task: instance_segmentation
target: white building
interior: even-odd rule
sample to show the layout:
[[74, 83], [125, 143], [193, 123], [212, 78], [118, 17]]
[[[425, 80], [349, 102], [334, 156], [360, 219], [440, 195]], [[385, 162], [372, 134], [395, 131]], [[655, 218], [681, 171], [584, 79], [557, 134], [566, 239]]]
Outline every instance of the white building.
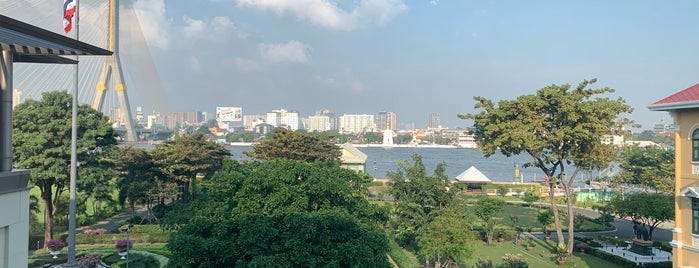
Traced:
[[330, 116], [318, 115], [314, 115], [316, 116], [309, 116], [308, 121], [306, 128], [308, 132], [312, 132], [316, 131], [321, 132], [331, 130]]
[[278, 110], [272, 110], [271, 112], [267, 112], [266, 117], [266, 123], [267, 123], [275, 127], [282, 125], [286, 125], [290, 130], [299, 130], [299, 113], [295, 111], [288, 111], [284, 109], [280, 109]]
[[374, 115], [368, 115], [364, 114], [360, 115], [350, 115], [346, 114], [340, 117], [340, 124], [339, 128], [341, 133], [362, 133], [368, 131], [375, 131]]
[[15, 89], [13, 90], [12, 101], [12, 108], [13, 108], [17, 105], [21, 103], [21, 98], [22, 92], [17, 89]]

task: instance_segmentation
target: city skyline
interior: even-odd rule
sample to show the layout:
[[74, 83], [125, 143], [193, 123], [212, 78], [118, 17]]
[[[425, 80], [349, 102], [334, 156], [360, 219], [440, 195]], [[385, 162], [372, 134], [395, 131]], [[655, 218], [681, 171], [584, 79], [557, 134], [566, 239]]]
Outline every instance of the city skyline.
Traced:
[[[492, 100], [513, 99], [554, 83], [575, 85], [585, 79], [598, 78], [597, 87], [610, 87], [618, 90], [609, 97], [623, 97], [635, 110], [632, 115], [623, 115], [643, 125], [642, 129], [652, 129], [654, 123], [671, 122], [667, 113], [648, 111], [647, 106], [667, 95], [699, 83], [693, 68], [699, 60], [696, 48], [699, 44], [699, 24], [693, 23], [693, 11], [699, 9], [699, 1], [676, 1], [669, 5], [661, 2], [601, 1], [575, 2], [545, 1], [532, 2], [502, 1], [495, 2], [370, 0], [350, 1], [309, 0], [285, 1], [234, 0], [226, 1], [186, 1], [134, 0], [133, 4], [173, 111], [206, 110], [218, 106], [245, 106], [248, 114], [263, 113], [275, 107], [293, 107], [306, 117], [321, 107], [330, 107], [337, 115], [384, 111], [394, 111], [400, 124], [411, 122], [422, 127], [429, 113], [438, 113], [443, 126], [450, 128], [467, 127], [472, 123], [457, 118], [457, 114], [474, 113], [472, 96], [481, 96]], [[62, 31], [60, 23], [53, 24], [38, 24], [57, 32]], [[132, 106], [144, 106], [133, 91]], [[48, 17], [54, 8], [42, 6], [42, 13]], [[85, 10], [89, 11], [89, 1], [80, 1]]]

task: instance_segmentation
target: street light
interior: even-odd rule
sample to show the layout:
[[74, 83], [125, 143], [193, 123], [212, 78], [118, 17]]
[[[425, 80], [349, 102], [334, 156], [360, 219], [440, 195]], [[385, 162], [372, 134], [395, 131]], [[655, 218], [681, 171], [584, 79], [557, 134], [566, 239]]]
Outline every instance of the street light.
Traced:
[[129, 233], [130, 235], [130, 229], [135, 226], [133, 224], [129, 224], [127, 228], [120, 229], [122, 230], [120, 231], [126, 232], [127, 236], [126, 257], [126, 268], [130, 267], [129, 266], [129, 250], [132, 244], [130, 240]]

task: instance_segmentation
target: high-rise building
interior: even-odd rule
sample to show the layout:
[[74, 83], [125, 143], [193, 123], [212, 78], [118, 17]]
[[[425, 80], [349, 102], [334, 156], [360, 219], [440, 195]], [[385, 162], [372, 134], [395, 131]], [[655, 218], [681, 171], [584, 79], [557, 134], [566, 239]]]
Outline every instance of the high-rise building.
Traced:
[[277, 127], [283, 125], [287, 126], [291, 130], [299, 130], [299, 125], [300, 117], [298, 112], [294, 111], [288, 111], [284, 109], [277, 110], [272, 110], [271, 112], [267, 112], [266, 117], [266, 122], [272, 126]]
[[199, 125], [202, 121], [202, 119], [201, 112], [197, 111], [189, 111], [187, 112], [175, 112], [172, 117], [173, 119], [173, 123], [175, 126], [182, 127], [186, 126]]
[[392, 112], [390, 112], [382, 111], [377, 114], [376, 119], [376, 127], [378, 131], [382, 131], [387, 129], [391, 130], [395, 130], [397, 126], [396, 121], [396, 114]]
[[373, 115], [368, 115], [364, 114], [360, 115], [349, 115], [345, 114], [339, 118], [340, 124], [340, 133], [361, 133], [369, 131], [375, 131], [375, 124]]
[[334, 113], [331, 110], [327, 109], [320, 109], [322, 110], [317, 110], [315, 113], [316, 116], [327, 116], [329, 119], [329, 130], [337, 130], [338, 128], [338, 123]]
[[330, 130], [330, 117], [323, 115], [317, 115], [313, 116], [309, 116], [308, 120], [308, 124], [306, 128], [308, 132], [312, 132], [316, 131], [321, 132]]
[[22, 92], [17, 89], [14, 89], [13, 91], [12, 104], [12, 108], [13, 108], [17, 105], [21, 103], [21, 98]]
[[252, 131], [256, 125], [262, 122], [266, 119], [266, 115], [252, 114], [254, 115], [243, 115], [243, 123], [245, 130]]
[[438, 113], [430, 113], [428, 119], [428, 129], [440, 129], [442, 128], [440, 116]]

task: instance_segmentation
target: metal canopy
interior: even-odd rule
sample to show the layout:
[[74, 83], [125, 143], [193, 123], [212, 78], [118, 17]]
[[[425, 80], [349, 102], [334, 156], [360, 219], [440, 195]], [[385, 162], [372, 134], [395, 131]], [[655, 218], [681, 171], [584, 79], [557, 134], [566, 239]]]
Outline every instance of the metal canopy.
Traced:
[[68, 37], [8, 17], [0, 14], [0, 50], [9, 51], [14, 55], [13, 58], [15, 62], [48, 63], [54, 63], [73, 64], [78, 62], [73, 60], [64, 58], [58, 56], [67, 55], [111, 55], [112, 52]]

